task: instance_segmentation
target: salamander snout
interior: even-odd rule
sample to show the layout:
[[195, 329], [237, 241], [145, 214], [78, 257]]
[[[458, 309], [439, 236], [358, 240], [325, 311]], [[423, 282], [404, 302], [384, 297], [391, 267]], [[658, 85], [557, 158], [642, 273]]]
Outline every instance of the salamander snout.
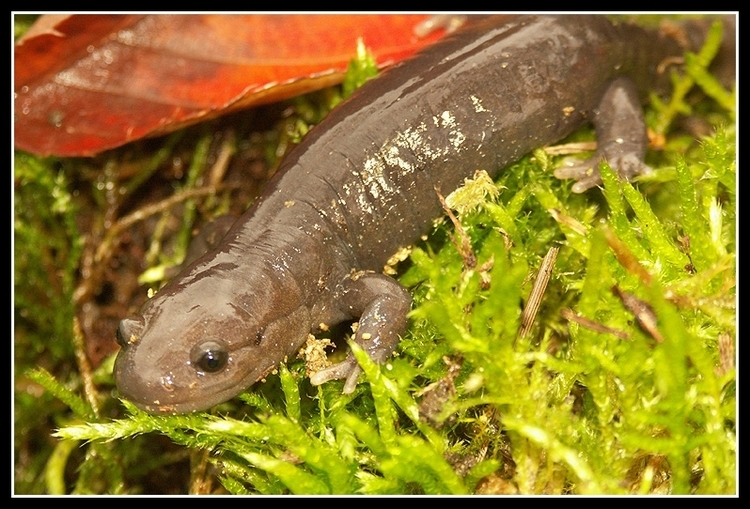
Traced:
[[116, 340], [121, 348], [126, 348], [131, 344], [137, 341], [144, 326], [143, 320], [139, 318], [126, 318], [121, 320], [116, 331]]

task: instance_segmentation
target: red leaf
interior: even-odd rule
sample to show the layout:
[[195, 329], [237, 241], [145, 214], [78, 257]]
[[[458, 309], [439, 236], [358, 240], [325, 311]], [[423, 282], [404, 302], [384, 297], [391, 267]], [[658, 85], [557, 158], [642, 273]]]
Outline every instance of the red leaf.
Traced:
[[146, 136], [158, 135], [241, 108], [271, 102], [338, 83], [356, 49], [357, 38], [361, 36], [381, 67], [402, 59], [441, 36], [437, 31], [422, 39], [414, 35], [414, 27], [428, 16], [418, 15], [303, 15], [75, 15], [53, 20], [51, 29], [26, 37], [15, 46], [15, 147], [40, 155], [88, 156]]

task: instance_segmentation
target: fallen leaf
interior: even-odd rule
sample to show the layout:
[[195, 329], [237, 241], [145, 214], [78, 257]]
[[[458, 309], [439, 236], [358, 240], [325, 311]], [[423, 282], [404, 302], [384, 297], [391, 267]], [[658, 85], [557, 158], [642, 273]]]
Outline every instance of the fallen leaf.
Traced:
[[443, 35], [440, 29], [420, 38], [415, 33], [415, 27], [429, 17], [424, 15], [282, 15], [258, 14], [254, 15], [79, 15], [46, 17], [15, 45], [14, 58], [14, 98], [15, 147], [38, 155], [89, 156], [143, 137], [165, 134], [185, 126], [243, 108], [276, 101], [339, 83], [355, 49], [360, 36], [381, 67], [396, 62]]

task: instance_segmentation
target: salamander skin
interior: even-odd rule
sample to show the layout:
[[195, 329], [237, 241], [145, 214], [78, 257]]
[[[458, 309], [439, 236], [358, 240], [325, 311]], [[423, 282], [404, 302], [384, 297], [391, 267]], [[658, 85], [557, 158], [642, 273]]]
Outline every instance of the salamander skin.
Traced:
[[[381, 364], [392, 354], [406, 325], [411, 296], [394, 280], [380, 273], [391, 255], [418, 240], [443, 212], [435, 190], [447, 195], [480, 167], [493, 175], [533, 149], [559, 140], [593, 119], [601, 146], [592, 162], [560, 170], [557, 176], [578, 178], [577, 192], [598, 184], [598, 174], [588, 170], [603, 156], [627, 178], [647, 169], [642, 161], [647, 141], [638, 99], [656, 86], [656, 66], [669, 57], [681, 56], [685, 49], [665, 35], [626, 24], [615, 25], [602, 16], [506, 16], [481, 19], [383, 73], [330, 113], [287, 158], [260, 198], [238, 220], [217, 248], [193, 263], [145, 304], [138, 316], [122, 320], [116, 335], [122, 348], [114, 366], [117, 385], [123, 396], [151, 413], [180, 413], [206, 409], [233, 397], [267, 375], [289, 356], [294, 356], [311, 334], [342, 321], [359, 320], [355, 341]], [[312, 384], [345, 377], [345, 392], [354, 391], [360, 369], [351, 355], [344, 361], [312, 376]]]

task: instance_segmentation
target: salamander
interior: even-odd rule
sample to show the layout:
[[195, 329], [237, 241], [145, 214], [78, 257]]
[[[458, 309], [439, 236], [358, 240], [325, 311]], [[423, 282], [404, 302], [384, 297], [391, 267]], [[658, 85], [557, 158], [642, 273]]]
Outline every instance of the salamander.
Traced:
[[[473, 22], [365, 84], [317, 125], [286, 158], [262, 194], [237, 221], [217, 247], [194, 262], [143, 305], [139, 315], [121, 320], [116, 335], [120, 346], [114, 374], [121, 395], [151, 413], [180, 413], [204, 410], [229, 399], [253, 385], [304, 345], [310, 334], [345, 321], [359, 321], [353, 340], [377, 362], [384, 363], [396, 348], [407, 323], [412, 297], [396, 280], [381, 273], [386, 262], [398, 249], [416, 242], [443, 212], [435, 189], [448, 194], [479, 167], [494, 175], [533, 149], [560, 140], [589, 121], [594, 123], [599, 143], [593, 159], [557, 170], [557, 177], [577, 179], [573, 190], [582, 192], [601, 183], [595, 164], [604, 158], [626, 179], [649, 170], [643, 161], [647, 143], [640, 103], [660, 82], [657, 66], [669, 58], [681, 56], [686, 49], [668, 34], [612, 21], [603, 16], [534, 16], [493, 16]], [[311, 376], [312, 384], [345, 378], [344, 393], [355, 390], [360, 369], [351, 353], [342, 361]]]

